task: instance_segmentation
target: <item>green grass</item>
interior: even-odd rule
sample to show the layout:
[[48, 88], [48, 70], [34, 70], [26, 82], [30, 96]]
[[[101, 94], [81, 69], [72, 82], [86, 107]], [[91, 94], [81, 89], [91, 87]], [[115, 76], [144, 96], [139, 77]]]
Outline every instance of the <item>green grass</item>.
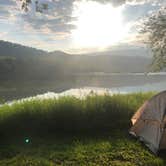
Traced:
[[63, 97], [59, 99], [36, 100], [17, 102], [11, 106], [7, 105], [0, 107], [0, 135], [9, 137], [14, 135], [17, 136], [21, 136], [24, 134], [40, 135], [60, 133], [76, 133], [99, 132], [116, 130], [117, 126], [119, 130], [125, 130], [129, 128], [130, 123], [130, 119], [133, 114], [146, 99], [150, 97], [152, 93], [143, 94], [139, 93], [137, 94], [121, 95], [107, 96], [99, 96], [95, 95], [87, 97], [85, 100], [78, 99], [73, 97]]
[[[134, 94], [106, 96], [95, 96], [88, 97], [84, 100], [77, 99], [72, 97], [64, 97], [56, 100], [50, 99], [41, 101], [39, 100], [27, 101], [13, 104], [12, 106], [5, 105], [0, 108], [0, 166], [16, 166], [40, 166], [75, 165], [73, 166], [84, 165], [91, 166], [95, 165], [102, 166], [102, 165], [121, 166], [166, 166], [166, 156], [163, 152], [159, 157], [154, 156], [149, 150], [136, 139], [133, 138], [128, 135], [128, 131], [130, 127], [130, 119], [133, 114], [145, 100], [151, 97], [155, 93], [136, 93]], [[29, 141], [25, 142], [27, 138]]]

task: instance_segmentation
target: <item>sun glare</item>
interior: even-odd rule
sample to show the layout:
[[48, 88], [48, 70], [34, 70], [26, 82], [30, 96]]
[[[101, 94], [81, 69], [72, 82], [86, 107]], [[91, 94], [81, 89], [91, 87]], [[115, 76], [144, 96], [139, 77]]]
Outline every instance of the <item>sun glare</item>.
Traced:
[[83, 47], [104, 47], [120, 42], [126, 35], [128, 31], [128, 30], [125, 26], [124, 27], [122, 14], [123, 6], [114, 8], [109, 4], [101, 4], [97, 2], [87, 1], [80, 1], [82, 2], [77, 2], [74, 4], [73, 17], [76, 17], [77, 19], [74, 23], [76, 27], [77, 28], [72, 31], [72, 36], [73, 44], [74, 46]]

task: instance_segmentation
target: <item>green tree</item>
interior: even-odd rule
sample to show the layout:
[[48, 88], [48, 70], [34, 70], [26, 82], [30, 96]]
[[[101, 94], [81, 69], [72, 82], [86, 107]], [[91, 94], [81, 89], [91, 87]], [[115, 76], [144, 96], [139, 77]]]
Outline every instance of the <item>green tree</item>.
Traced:
[[152, 69], [155, 71], [160, 71], [165, 68], [166, 68], [166, 7], [161, 7], [157, 12], [150, 14], [152, 15], [148, 17], [144, 20], [143, 25], [140, 32], [143, 36], [144, 40], [150, 47], [152, 51], [153, 55]]
[[33, 2], [30, 0], [19, 0], [22, 2], [21, 6], [22, 10], [26, 11], [27, 12], [28, 11], [28, 7], [29, 3]]
[[23, 11], [28, 12], [29, 8], [29, 4], [33, 2], [35, 6], [36, 10], [36, 12], [38, 12], [42, 13], [43, 11], [48, 9], [48, 5], [49, 4], [45, 3], [40, 4], [38, 0], [19, 0], [22, 2], [21, 5], [22, 10], [25, 10]]

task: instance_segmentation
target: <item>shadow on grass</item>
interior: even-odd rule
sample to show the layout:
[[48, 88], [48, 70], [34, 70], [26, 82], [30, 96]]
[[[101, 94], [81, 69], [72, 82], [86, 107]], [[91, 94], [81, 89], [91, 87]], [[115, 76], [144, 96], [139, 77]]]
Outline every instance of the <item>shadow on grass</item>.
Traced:
[[144, 101], [152, 95], [152, 93], [143, 94], [141, 93], [134, 94], [125, 95], [103, 96], [98, 96], [96, 95], [87, 97], [86, 99], [82, 100], [72, 97], [63, 97], [59, 99], [35, 100], [27, 101], [16, 103], [11, 106], [5, 105], [0, 108], [0, 139], [3, 138], [5, 139], [10, 137], [19, 136], [33, 135], [40, 136], [60, 133], [91, 133], [111, 131], [117, 130], [125, 130], [129, 128], [130, 123], [130, 119], [133, 114]]
[[165, 166], [165, 158], [158, 157], [149, 152], [148, 149], [141, 145], [141, 143], [135, 139], [131, 138], [126, 131], [119, 131], [112, 133], [106, 133], [83, 135], [78, 135], [72, 136], [66, 135], [60, 135], [52, 137], [31, 137], [29, 143], [25, 143], [24, 140], [12, 140], [12, 142], [2, 145], [0, 151], [0, 165], [6, 164], [7, 165], [22, 164], [22, 166], [27, 164], [36, 165], [60, 165], [114, 165], [139, 165], [154, 166], [158, 165]]
[[20, 166], [29, 165], [41, 166], [54, 165], [123, 165], [166, 166], [165, 155], [161, 155], [161, 157], [156, 157], [136, 139], [131, 138], [128, 133], [128, 130], [130, 126], [130, 118], [140, 105], [147, 99], [153, 95], [153, 93], [149, 93], [145, 94], [137, 93], [138, 94], [106, 96], [92, 96], [82, 100], [71, 97], [66, 97], [55, 100], [40, 100], [26, 101], [21, 103], [17, 103], [10, 106], [6, 105], [0, 108], [0, 165], [22, 165]]

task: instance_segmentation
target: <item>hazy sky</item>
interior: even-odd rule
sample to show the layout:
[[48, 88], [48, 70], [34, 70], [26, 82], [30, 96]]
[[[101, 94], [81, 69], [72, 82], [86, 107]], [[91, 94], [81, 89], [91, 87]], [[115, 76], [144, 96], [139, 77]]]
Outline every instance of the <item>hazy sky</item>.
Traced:
[[99, 51], [121, 43], [137, 44], [139, 40], [137, 36], [137, 32], [135, 27], [142, 18], [163, 6], [166, 5], [166, 0], [39, 0], [38, 7], [40, 9], [44, 6], [42, 5], [48, 3], [48, 9], [42, 12], [35, 12], [35, 0], [32, 0], [32, 3], [29, 7], [29, 11], [25, 12], [21, 10], [21, 4], [20, 0], [0, 0], [0, 39], [18, 43], [29, 46], [44, 49], [50, 51], [57, 50], [61, 50], [69, 52], [78, 52]]

